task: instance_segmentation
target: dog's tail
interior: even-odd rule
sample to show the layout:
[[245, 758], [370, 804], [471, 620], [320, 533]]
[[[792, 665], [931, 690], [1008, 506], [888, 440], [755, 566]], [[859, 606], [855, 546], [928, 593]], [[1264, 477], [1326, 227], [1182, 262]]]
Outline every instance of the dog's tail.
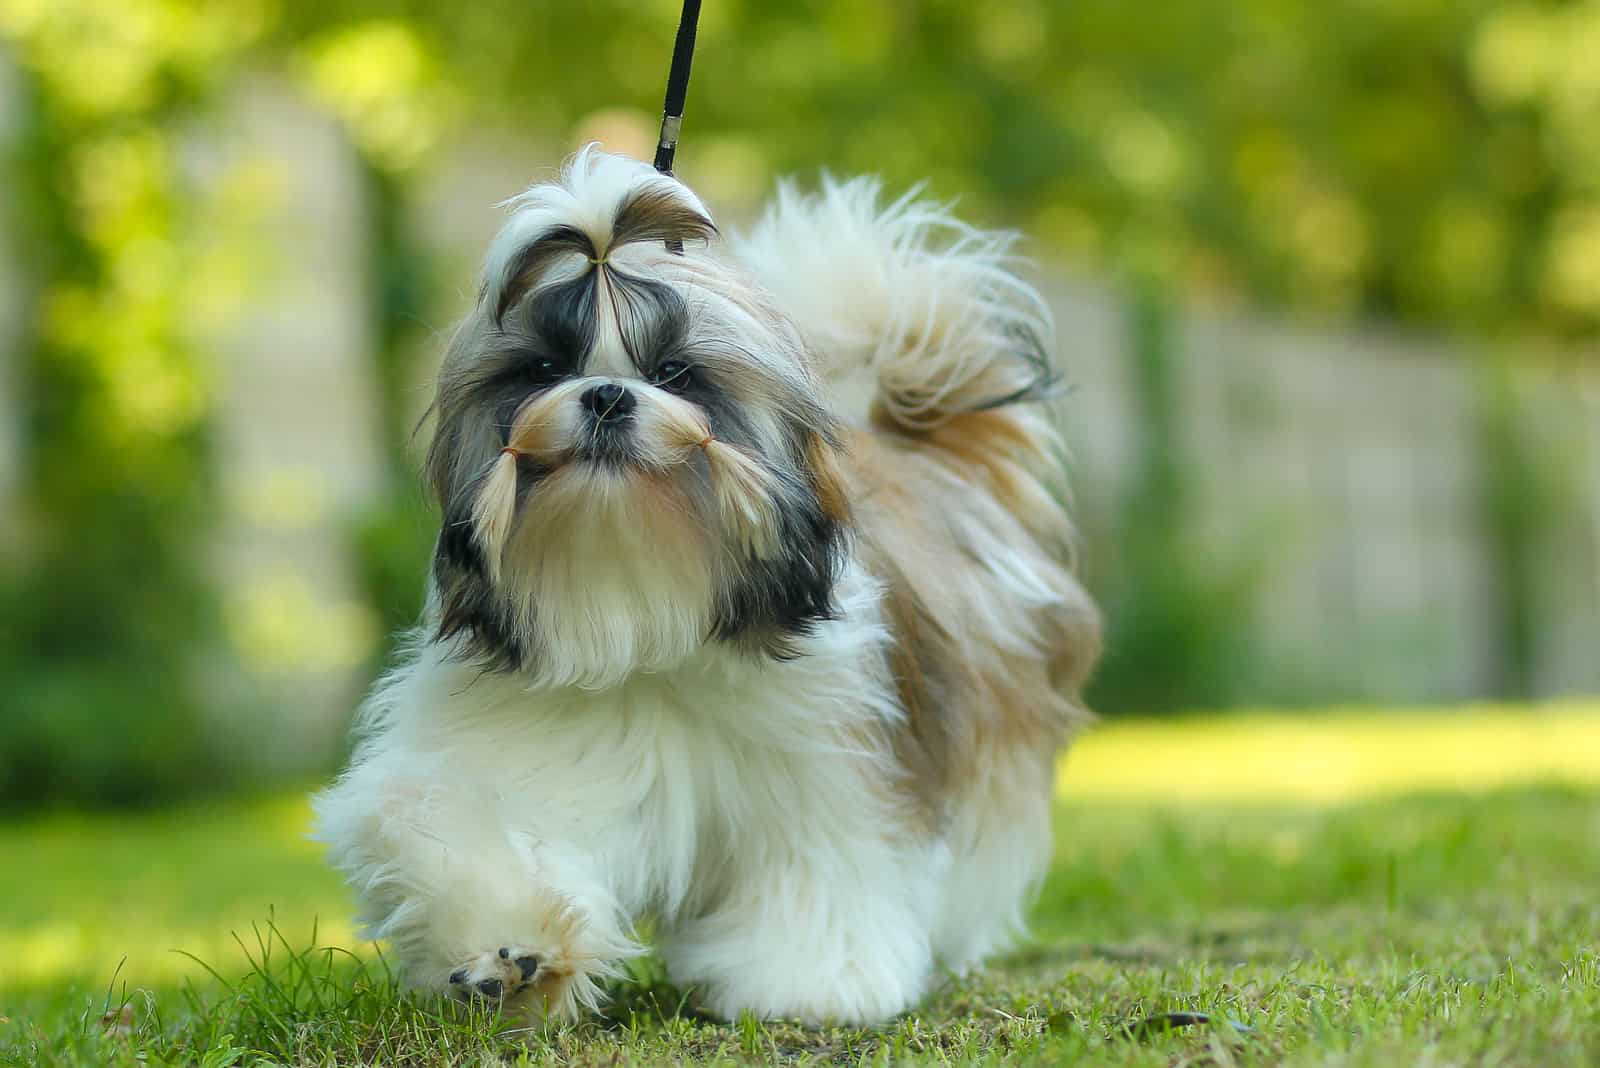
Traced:
[[923, 549], [924, 530], [936, 525], [948, 529], [966, 558], [983, 562], [985, 581], [1010, 591], [1042, 635], [1037, 642], [1057, 687], [1074, 701], [1099, 650], [1098, 619], [1086, 595], [1069, 574], [1076, 538], [1066, 509], [1065, 454], [1058, 431], [1060, 382], [1052, 355], [1055, 332], [1049, 307], [1037, 290], [1015, 272], [1014, 235], [977, 230], [913, 192], [884, 206], [875, 179], [826, 180], [809, 195], [784, 184], [768, 213], [735, 248], [795, 323], [841, 415], [874, 437], [893, 439], [892, 451], [859, 442], [851, 469], [868, 491], [862, 503], [876, 518], [861, 527], [863, 541], [890, 579], [892, 613], [902, 634], [964, 634], [976, 649], [1003, 628], [950, 618], [934, 607], [938, 595], [919, 591], [898, 561]]
[[1053, 422], [1040, 403], [1058, 394], [1059, 379], [1051, 355], [1055, 330], [1048, 305], [1034, 288], [1015, 273], [1014, 234], [978, 230], [957, 220], [946, 208], [911, 193], [882, 207], [879, 182], [868, 178], [841, 181], [825, 178], [818, 192], [806, 194], [785, 183], [768, 212], [738, 250], [798, 324], [840, 408], [881, 430], [917, 437], [1002, 437], [1008, 449], [1054, 451]]

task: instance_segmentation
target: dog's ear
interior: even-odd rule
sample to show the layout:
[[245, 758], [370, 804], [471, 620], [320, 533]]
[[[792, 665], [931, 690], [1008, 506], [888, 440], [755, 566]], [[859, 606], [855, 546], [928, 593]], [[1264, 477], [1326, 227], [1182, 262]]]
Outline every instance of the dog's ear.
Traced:
[[435, 547], [432, 571], [438, 611], [435, 641], [458, 640], [462, 657], [482, 664], [487, 670], [516, 670], [527, 662], [528, 652], [509, 613], [506, 599], [495, 592], [472, 519], [472, 494], [458, 491], [446, 506], [440, 533]]
[[850, 521], [849, 495], [840, 456], [841, 445], [826, 432], [807, 430], [801, 450], [803, 485], [791, 484], [781, 497], [776, 516], [778, 530], [771, 555], [745, 559], [720, 601], [714, 632], [718, 638], [735, 641], [782, 660], [795, 654], [794, 640], [808, 633], [816, 624], [837, 617], [834, 590], [847, 556]]
[[508, 604], [494, 589], [472, 513], [486, 475], [502, 441], [497, 419], [486, 414], [474, 391], [473, 348], [478, 333], [471, 321], [458, 330], [447, 352], [431, 414], [434, 428], [424, 467], [425, 478], [443, 514], [431, 564], [436, 615], [434, 639], [441, 641], [457, 640], [461, 655], [493, 669], [512, 670], [526, 663], [528, 651], [509, 612]]
[[842, 461], [843, 446], [829, 436], [812, 431], [807, 436], [804, 458], [805, 466], [819, 507], [823, 514], [839, 525], [848, 525], [851, 517], [849, 494]]

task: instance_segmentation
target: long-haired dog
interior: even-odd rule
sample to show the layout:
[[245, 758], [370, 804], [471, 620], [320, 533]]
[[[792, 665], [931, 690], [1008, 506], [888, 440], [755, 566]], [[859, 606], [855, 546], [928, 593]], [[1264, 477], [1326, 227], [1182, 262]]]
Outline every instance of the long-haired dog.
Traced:
[[1048, 861], [1054, 760], [1082, 715], [1077, 696], [1099, 650], [1098, 614], [1071, 573], [1057, 438], [1050, 413], [1052, 323], [1041, 297], [1013, 274], [1008, 237], [976, 230], [911, 197], [881, 208], [873, 181], [827, 182], [811, 197], [785, 187], [750, 237], [725, 243], [691, 190], [642, 164], [586, 149], [553, 182], [521, 194], [489, 253], [478, 302], [453, 339], [439, 375], [427, 476], [443, 510], [424, 622], [402, 664], [380, 683], [360, 714], [360, 742], [350, 768], [318, 801], [319, 833], [354, 886], [372, 936], [390, 941], [412, 985], [566, 1018], [595, 1006], [647, 917], [669, 973], [713, 1013], [842, 1021], [877, 1021], [913, 1006], [940, 967], [964, 970], [1006, 943]]

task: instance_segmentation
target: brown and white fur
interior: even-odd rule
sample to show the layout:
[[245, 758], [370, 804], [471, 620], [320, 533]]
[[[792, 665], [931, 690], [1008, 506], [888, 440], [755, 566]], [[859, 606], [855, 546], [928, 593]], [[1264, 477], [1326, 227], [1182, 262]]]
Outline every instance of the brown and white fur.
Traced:
[[1071, 573], [1058, 444], [1049, 410], [1051, 322], [1039, 295], [1012, 273], [1008, 237], [974, 230], [914, 197], [881, 207], [873, 181], [829, 182], [809, 197], [786, 187], [749, 237], [724, 242], [689, 189], [635, 162], [585, 149], [558, 180], [520, 195], [489, 253], [479, 302], [456, 334], [440, 373], [428, 474], [444, 513], [425, 618], [404, 659], [363, 706], [353, 764], [318, 800], [319, 832], [358, 894], [372, 936], [390, 941], [412, 984], [565, 1018], [594, 1007], [647, 916], [670, 974], [712, 1012], [823, 1021], [880, 1021], [916, 1004], [940, 967], [963, 970], [1007, 943], [1048, 860], [1054, 758], [1084, 716], [1077, 697], [1099, 649], [1098, 615]]

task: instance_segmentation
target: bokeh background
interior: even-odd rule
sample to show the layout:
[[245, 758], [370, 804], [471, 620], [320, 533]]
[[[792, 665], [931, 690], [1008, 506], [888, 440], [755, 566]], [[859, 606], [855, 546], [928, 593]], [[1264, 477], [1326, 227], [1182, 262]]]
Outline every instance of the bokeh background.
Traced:
[[[709, 0], [678, 165], [727, 225], [751, 218], [778, 176], [877, 171], [895, 191], [919, 182], [977, 223], [1020, 229], [1059, 318], [1086, 573], [1110, 620], [1109, 654], [1091, 699], [1108, 716], [1232, 708], [1523, 702], [1600, 692], [1600, 2], [1193, 0], [1153, 8], [1120, 0], [846, 3]], [[338, 760], [352, 706], [417, 610], [434, 521], [416, 478], [414, 429], [444, 334], [471, 297], [477, 258], [507, 198], [590, 138], [648, 158], [678, 6], [673, 2], [369, 2], [358, 0], [0, 0], [0, 807], [118, 806], [309, 780]]]
[[[1055, 859], [1032, 914], [1035, 946], [988, 973], [1009, 995], [974, 995], [988, 1026], [1068, 1027], [1059, 1059], [1100, 1059], [1116, 1021], [1160, 1007], [1237, 1015], [1277, 1043], [1327, 1045], [1337, 1063], [1595, 1063], [1600, 819], [1600, 0], [1006, 0], [706, 0], [679, 168], [728, 227], [752, 219], [778, 177], [876, 171], [894, 193], [918, 184], [980, 225], [1017, 229], [1058, 319], [1084, 574], [1109, 619], [1109, 653], [1089, 695], [1105, 721], [1062, 758]], [[416, 434], [443, 339], [473, 296], [478, 259], [509, 198], [588, 140], [649, 158], [677, 15], [677, 0], [0, 0], [0, 1063], [223, 1063], [232, 1040], [277, 1063], [333, 1063], [334, 1020], [300, 1005], [264, 1023], [222, 986], [318, 942], [376, 959], [353, 926], [350, 896], [308, 837], [307, 794], [344, 756], [350, 712], [418, 613], [436, 518], [419, 485]], [[1163, 1062], [1225, 1057], [1202, 1033], [1173, 1041]], [[351, 1063], [380, 1056], [357, 1025]], [[341, 957], [341, 1005], [362, 965]], [[928, 1008], [935, 1029], [967, 1010]]]

